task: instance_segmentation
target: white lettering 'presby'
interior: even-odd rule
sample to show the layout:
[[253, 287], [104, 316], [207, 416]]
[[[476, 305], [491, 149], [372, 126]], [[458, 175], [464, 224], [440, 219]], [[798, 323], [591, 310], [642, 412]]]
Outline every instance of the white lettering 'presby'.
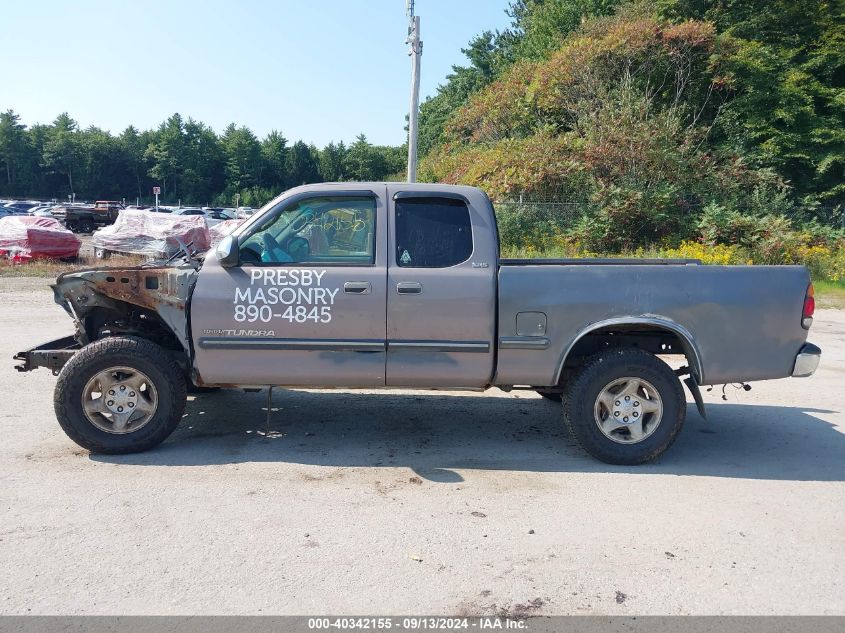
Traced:
[[323, 270], [299, 269], [283, 269], [259, 268], [250, 270], [250, 285], [253, 286], [259, 283], [265, 286], [320, 286], [323, 278], [327, 271]]

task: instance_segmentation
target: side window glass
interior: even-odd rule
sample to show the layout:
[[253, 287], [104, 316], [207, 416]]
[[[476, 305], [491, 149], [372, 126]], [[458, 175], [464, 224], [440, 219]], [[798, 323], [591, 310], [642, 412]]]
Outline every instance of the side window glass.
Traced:
[[300, 201], [278, 212], [271, 210], [266, 221], [259, 223], [249, 235], [241, 241], [240, 251], [241, 261], [245, 263], [306, 264], [330, 264], [371, 265], [375, 263], [375, 219], [376, 203], [373, 197], [316, 197]]
[[398, 199], [395, 206], [396, 263], [399, 267], [418, 268], [440, 268], [454, 266], [469, 259], [473, 250], [473, 243], [469, 209], [464, 201], [447, 198], [429, 197]]

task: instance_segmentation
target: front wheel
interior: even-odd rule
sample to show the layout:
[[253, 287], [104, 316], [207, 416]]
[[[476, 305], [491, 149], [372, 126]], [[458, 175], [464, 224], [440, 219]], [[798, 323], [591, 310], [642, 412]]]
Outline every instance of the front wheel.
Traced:
[[169, 353], [154, 343], [140, 338], [126, 336], [102, 339], [86, 346], [63, 367], [55, 387], [54, 408], [60, 425], [70, 439], [91, 452], [113, 454], [140, 452], [158, 445], [174, 431], [182, 416], [186, 402], [185, 377]]
[[100, 247], [96, 247], [94, 250], [95, 257], [98, 259], [107, 259], [111, 257], [111, 252], [107, 249]]
[[653, 355], [637, 349], [618, 349], [603, 352], [589, 359], [565, 387], [563, 405], [565, 421], [571, 433], [585, 451], [596, 458], [609, 464], [628, 465], [642, 464], [656, 459], [670, 447], [682, 428], [686, 412], [686, 402], [681, 384], [674, 372], [668, 365]]

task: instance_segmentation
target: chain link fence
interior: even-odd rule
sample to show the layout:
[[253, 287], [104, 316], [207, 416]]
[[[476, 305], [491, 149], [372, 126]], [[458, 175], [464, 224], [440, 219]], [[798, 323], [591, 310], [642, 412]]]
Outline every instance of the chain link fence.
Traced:
[[530, 248], [540, 250], [554, 249], [556, 238], [573, 231], [582, 220], [589, 214], [591, 205], [587, 203], [540, 200], [500, 201], [494, 203], [500, 239], [505, 249], [521, 249]]

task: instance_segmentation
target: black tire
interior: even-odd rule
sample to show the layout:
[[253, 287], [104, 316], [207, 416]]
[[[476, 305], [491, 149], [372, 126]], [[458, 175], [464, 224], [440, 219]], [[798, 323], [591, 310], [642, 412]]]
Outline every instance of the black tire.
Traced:
[[[606, 463], [620, 465], [637, 465], [655, 460], [671, 446], [682, 429], [686, 413], [686, 401], [681, 383], [671, 368], [652, 354], [636, 349], [618, 349], [606, 351], [589, 358], [564, 387], [563, 409], [565, 422], [572, 436], [588, 454]], [[643, 379], [654, 387], [662, 403], [662, 416], [653, 431], [642, 440], [634, 443], [621, 443], [609, 438], [600, 428], [596, 418], [597, 399], [607, 386], [625, 377]], [[618, 430], [611, 433], [617, 438]]]
[[91, 219], [84, 218], [79, 221], [79, 233], [93, 233], [93, 223]]
[[535, 391], [541, 396], [546, 399], [553, 402], [560, 403], [562, 400], [562, 394], [558, 392], [552, 392], [536, 389]]
[[[158, 345], [140, 338], [126, 336], [102, 339], [86, 346], [71, 358], [59, 375], [54, 394], [54, 408], [59, 423], [69, 438], [82, 447], [94, 453], [121, 454], [145, 451], [161, 443], [174, 431], [182, 417], [186, 401], [186, 387], [183, 373], [170, 354]], [[96, 375], [112, 367], [127, 367], [144, 373], [154, 385], [157, 397], [157, 406], [150, 420], [135, 431], [119, 434], [104, 431], [91, 422], [83, 409], [83, 397], [86, 384]]]

